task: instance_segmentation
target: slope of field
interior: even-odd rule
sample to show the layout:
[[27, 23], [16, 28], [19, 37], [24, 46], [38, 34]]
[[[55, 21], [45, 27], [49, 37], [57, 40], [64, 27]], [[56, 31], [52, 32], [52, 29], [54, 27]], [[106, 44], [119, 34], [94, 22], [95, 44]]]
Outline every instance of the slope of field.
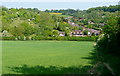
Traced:
[[[69, 41], [3, 41], [2, 45], [3, 49], [2, 55], [3, 57], [2, 61], [3, 63], [3, 73], [25, 73], [23, 72], [16, 72], [15, 69], [12, 68], [17, 67], [21, 67], [23, 66], [27, 68], [28, 71], [28, 66], [32, 67], [37, 66], [42, 66], [46, 67], [50, 66], [54, 66], [59, 67], [57, 66], [67, 67], [76, 66], [76, 67], [80, 65], [84, 66], [85, 65], [89, 65], [88, 60], [83, 58], [83, 57], [87, 57], [93, 48], [93, 42], [85, 42]], [[31, 74], [34, 71], [30, 72]], [[30, 73], [29, 72], [25, 72], [28, 73]]]

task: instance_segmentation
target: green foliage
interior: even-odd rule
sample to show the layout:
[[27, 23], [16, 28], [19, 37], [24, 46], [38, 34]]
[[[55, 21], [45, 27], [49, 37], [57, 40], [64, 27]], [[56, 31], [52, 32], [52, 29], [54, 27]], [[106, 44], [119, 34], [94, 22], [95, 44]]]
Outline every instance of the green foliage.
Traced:
[[85, 30], [83, 31], [84, 35], [88, 35], [88, 30]]
[[42, 33], [42, 35], [46, 37], [51, 36], [52, 36], [52, 31], [48, 30], [44, 30]]
[[[52, 37], [43, 36], [41, 35], [42, 36], [38, 35], [40, 36], [35, 36], [31, 37], [31, 40], [52, 40], [65, 41], [95, 41], [99, 38], [96, 36], [92, 36], [90, 37], [91, 36], [86, 37], [88, 36], [84, 37], [69, 37], [69, 35], [65, 37], [56, 36], [55, 38], [54, 36]], [[25, 37], [26, 41], [30, 40], [28, 35], [27, 37], [26, 35], [26, 37], [22, 35], [23, 36], [13, 37], [4, 37], [0, 39], [7, 40], [14, 40], [15, 41], [17, 37], [17, 40], [21, 40], [23, 41]], [[20, 38], [21, 39], [19, 39], [19, 38]]]
[[58, 30], [60, 31], [71, 30], [71, 25], [67, 24], [69, 23], [60, 22], [57, 29]]
[[102, 7], [92, 8], [88, 9], [87, 13], [88, 12], [94, 11], [98, 10], [108, 12], [113, 12], [120, 11], [118, 7], [120, 6], [118, 5], [114, 6], [110, 5], [109, 7], [104, 6]]
[[83, 26], [82, 28], [80, 25], [79, 30], [83, 30]]
[[0, 39], [1, 40], [15, 40], [15, 37], [3, 37], [1, 38]]
[[72, 29], [75, 30], [79, 30], [79, 27], [75, 26], [73, 26]]
[[[99, 58], [100, 62], [105, 63], [107, 63], [110, 67], [112, 70], [114, 74], [119, 76], [120, 75], [119, 72], [120, 70], [119, 69], [120, 67], [115, 64], [120, 64], [119, 58], [120, 58], [119, 54], [120, 56], [120, 46], [119, 48], [120, 39], [119, 41], [120, 35], [120, 22], [119, 24], [120, 18], [116, 17], [112, 17], [111, 20], [110, 18], [106, 26], [104, 26], [103, 31], [104, 35], [100, 38], [99, 39], [97, 42], [96, 49], [98, 53], [98, 60]], [[106, 71], [106, 70], [101, 72], [104, 74]], [[111, 71], [110, 70], [109, 67], [107, 70]]]
[[52, 32], [54, 37], [57, 37], [59, 35], [59, 31], [57, 30], [53, 30], [53, 32]]
[[63, 10], [65, 9], [55, 10], [48, 10], [48, 8], [45, 12], [58, 13], [62, 13], [64, 15], [71, 15], [72, 17], [73, 13], [76, 13], [78, 11], [73, 9], [69, 9]]
[[90, 24], [86, 27], [91, 28], [93, 27], [92, 24]]
[[25, 29], [21, 31], [25, 31], [22, 33], [26, 36], [28, 36], [34, 33], [34, 28], [27, 23], [24, 22], [19, 25]]
[[23, 36], [24, 30], [25, 29], [21, 26], [16, 26], [11, 28], [13, 29], [9, 31], [11, 32], [11, 34], [17, 37], [18, 36]]

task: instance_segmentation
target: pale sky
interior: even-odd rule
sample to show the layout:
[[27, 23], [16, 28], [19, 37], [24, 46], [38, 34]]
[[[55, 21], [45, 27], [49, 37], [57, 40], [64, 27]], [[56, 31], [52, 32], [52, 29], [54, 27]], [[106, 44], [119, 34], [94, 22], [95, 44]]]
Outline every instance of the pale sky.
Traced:
[[89, 8], [102, 6], [117, 5], [118, 5], [118, 1], [120, 0], [0, 0], [2, 4], [0, 4], [1, 7], [1, 5], [6, 7], [9, 8], [37, 8], [41, 10], [52, 9], [65, 9], [69, 8], [76, 9], [85, 10]]
[[119, 2], [119, 0], [0, 0], [2, 2]]

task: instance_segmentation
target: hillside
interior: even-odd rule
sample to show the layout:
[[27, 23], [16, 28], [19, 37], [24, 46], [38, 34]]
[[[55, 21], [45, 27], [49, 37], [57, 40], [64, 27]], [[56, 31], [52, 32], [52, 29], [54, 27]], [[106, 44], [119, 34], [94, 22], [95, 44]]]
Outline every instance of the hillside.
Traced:
[[8, 9], [8, 8], [2, 6], [0, 9], [2, 9], [2, 13], [1, 13], [0, 17], [2, 20], [2, 24], [1, 28], [3, 28], [0, 30], [3, 37], [13, 37], [17, 38], [17, 39], [21, 37], [21, 38], [25, 37], [29, 38], [33, 38], [33, 39], [37, 37], [50, 37], [67, 36], [69, 37], [74, 36], [83, 36], [81, 37], [88, 36], [94, 36], [99, 35], [102, 31], [102, 27], [106, 25], [107, 21], [113, 17], [117, 17], [118, 11], [120, 9], [116, 8], [119, 6], [115, 5], [117, 6], [102, 7], [90, 8], [91, 9], [81, 11], [81, 10], [68, 9], [64, 10], [51, 10], [41, 11], [36, 8], [21, 8], [17, 9], [13, 8]]

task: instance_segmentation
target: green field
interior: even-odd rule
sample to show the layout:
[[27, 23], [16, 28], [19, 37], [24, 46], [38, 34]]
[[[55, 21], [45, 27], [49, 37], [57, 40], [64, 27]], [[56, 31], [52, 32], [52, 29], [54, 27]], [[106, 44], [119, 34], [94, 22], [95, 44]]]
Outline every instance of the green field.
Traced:
[[[80, 68], [77, 68], [75, 67], [81, 67], [82, 64], [82, 66], [89, 65], [89, 60], [82, 58], [89, 56], [89, 54], [93, 48], [93, 42], [87, 42], [69, 41], [3, 41], [2, 44], [3, 49], [2, 56], [3, 56], [2, 61], [3, 65], [2, 66], [2, 70], [4, 74], [8, 73], [12, 74], [13, 73], [22, 73], [26, 74], [31, 73], [69, 73], [72, 71], [73, 73], [80, 73], [79, 72]], [[76, 70], [76, 72], [73, 72], [72, 70], [74, 70], [75, 71], [76, 68]], [[70, 72], [70, 68], [71, 70]]]

